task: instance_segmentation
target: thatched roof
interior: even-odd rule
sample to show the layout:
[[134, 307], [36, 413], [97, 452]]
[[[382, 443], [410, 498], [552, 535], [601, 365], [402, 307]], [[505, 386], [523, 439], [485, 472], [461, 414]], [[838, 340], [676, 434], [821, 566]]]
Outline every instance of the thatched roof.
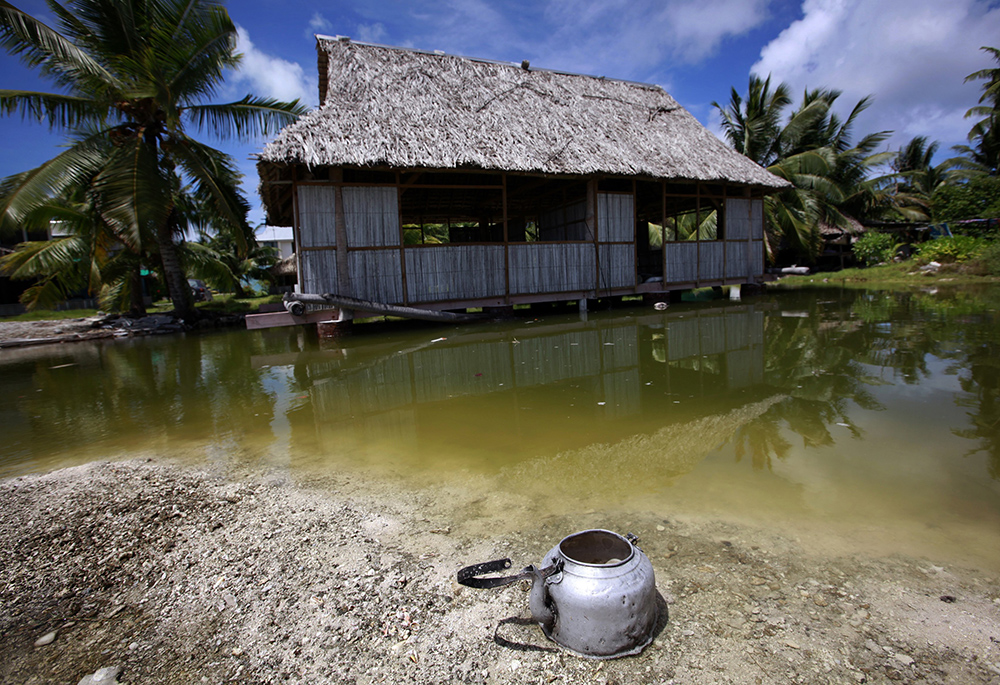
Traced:
[[823, 221], [819, 223], [819, 232], [826, 238], [835, 238], [846, 234], [855, 235], [859, 235], [865, 232], [864, 226], [858, 221], [852, 217], [844, 216], [848, 223], [846, 227], [837, 226], [831, 223]]
[[261, 153], [259, 168], [264, 179], [275, 178], [275, 165], [387, 167], [410, 169], [475, 169], [568, 175], [605, 174], [615, 176], [727, 182], [776, 189], [788, 184], [733, 150], [706, 129], [659, 86], [536, 69], [510, 64], [318, 36], [321, 106], [282, 131]]
[[297, 277], [297, 265], [296, 254], [294, 252], [289, 256], [280, 260], [271, 267], [270, 272], [274, 277]]

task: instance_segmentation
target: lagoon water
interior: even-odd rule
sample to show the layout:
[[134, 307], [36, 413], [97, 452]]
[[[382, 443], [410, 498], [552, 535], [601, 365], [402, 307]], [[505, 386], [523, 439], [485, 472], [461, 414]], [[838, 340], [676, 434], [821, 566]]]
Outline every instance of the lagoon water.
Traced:
[[775, 294], [734, 302], [679, 304], [662, 313], [646, 307], [580, 315], [540, 311], [510, 322], [458, 327], [410, 327], [362, 332], [338, 342], [318, 341], [312, 331], [294, 328], [164, 337], [0, 351], [0, 476], [9, 477], [102, 459], [154, 456], [241, 473], [258, 470], [309, 483], [331, 474], [357, 474], [410, 487], [439, 486], [475, 501], [480, 490], [541, 516], [571, 512], [655, 513], [664, 519], [700, 517], [775, 530], [809, 548], [832, 553], [903, 554], [1000, 572], [1000, 289], [977, 291], [895, 292], [823, 290]]

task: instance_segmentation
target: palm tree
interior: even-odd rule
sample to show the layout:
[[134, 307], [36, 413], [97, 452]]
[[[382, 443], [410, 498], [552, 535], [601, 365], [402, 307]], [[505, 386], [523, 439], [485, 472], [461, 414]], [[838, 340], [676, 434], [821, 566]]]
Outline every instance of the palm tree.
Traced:
[[[967, 178], [971, 175], [986, 174], [996, 176], [1000, 170], [1000, 68], [987, 68], [975, 72], [965, 77], [965, 82], [985, 80], [978, 105], [969, 109], [966, 113], [966, 118], [982, 117], [972, 128], [968, 136], [969, 145], [960, 145], [953, 148], [963, 156], [956, 160], [956, 166], [962, 171], [960, 175]], [[990, 54], [1000, 64], [1000, 49], [985, 46], [980, 48]]]
[[251, 232], [246, 220], [246, 203], [238, 190], [240, 176], [231, 157], [187, 135], [186, 123], [224, 138], [248, 139], [267, 134], [288, 123], [305, 110], [297, 101], [290, 103], [250, 96], [228, 104], [206, 104], [223, 80], [224, 69], [238, 66], [235, 27], [224, 8], [209, 0], [70, 0], [64, 5], [48, 0], [48, 7], [58, 20], [58, 31], [0, 0], [0, 44], [63, 91], [54, 93], [0, 90], [0, 111], [45, 121], [51, 128], [79, 133], [63, 153], [10, 181], [0, 204], [0, 229], [16, 226], [33, 210], [74, 187], [86, 185], [97, 198], [101, 218], [126, 243], [141, 245], [160, 265], [175, 309], [181, 316], [192, 314], [193, 304], [177, 249], [185, 222], [181, 205], [185, 187], [211, 208], [216, 229], [230, 233], [244, 250]]
[[858, 116], [870, 105], [870, 98], [865, 98], [858, 102], [847, 119], [842, 121], [831, 109], [841, 92], [819, 89], [805, 92], [800, 106], [786, 116], [785, 111], [792, 103], [787, 85], [781, 83], [772, 92], [770, 80], [751, 75], [746, 101], [733, 88], [728, 106], [712, 103], [720, 113], [726, 139], [736, 149], [776, 175], [790, 182], [793, 187], [766, 199], [765, 206], [773, 241], [781, 240], [808, 259], [815, 259], [822, 246], [819, 224], [825, 223], [850, 229], [852, 214], [878, 202], [874, 187], [866, 183], [868, 170], [885, 160], [885, 153], [875, 155], [874, 150], [888, 135], [888, 131], [871, 134], [852, 145], [852, 129]]
[[219, 290], [233, 292], [238, 300], [247, 297], [245, 286], [252, 281], [270, 282], [274, 279], [269, 270], [279, 261], [277, 248], [258, 244], [256, 238], [252, 238], [247, 250], [241, 252], [231, 237], [223, 233], [206, 237], [204, 242], [188, 243], [185, 257], [193, 274], [206, 281]]

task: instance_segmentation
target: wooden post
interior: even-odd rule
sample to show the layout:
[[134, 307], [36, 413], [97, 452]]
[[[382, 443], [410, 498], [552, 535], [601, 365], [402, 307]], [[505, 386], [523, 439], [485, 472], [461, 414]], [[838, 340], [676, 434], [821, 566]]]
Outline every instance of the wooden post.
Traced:
[[587, 195], [585, 221], [587, 229], [591, 234], [593, 241], [595, 260], [595, 273], [594, 290], [595, 296], [598, 292], [600, 287], [600, 260], [598, 236], [597, 205], [598, 198], [597, 187], [597, 178], [592, 178], [587, 181]]
[[507, 182], [507, 173], [503, 171], [501, 175], [502, 181], [502, 202], [503, 224], [504, 258], [505, 283], [504, 288], [505, 302], [510, 303], [510, 268], [508, 222], [508, 205]]
[[[348, 252], [348, 236], [343, 201], [343, 172], [341, 168], [331, 169], [331, 179], [335, 184], [335, 227], [336, 249], [336, 260], [338, 275], [337, 282], [338, 294], [349, 297], [353, 294], [350, 287], [350, 270]], [[347, 321], [353, 319], [353, 309], [341, 309], [341, 321]]]
[[664, 179], [661, 183], [661, 270], [662, 282], [664, 286], [668, 283], [667, 264], [667, 253], [666, 224], [667, 219], [666, 208], [667, 197], [666, 188], [666, 182]]

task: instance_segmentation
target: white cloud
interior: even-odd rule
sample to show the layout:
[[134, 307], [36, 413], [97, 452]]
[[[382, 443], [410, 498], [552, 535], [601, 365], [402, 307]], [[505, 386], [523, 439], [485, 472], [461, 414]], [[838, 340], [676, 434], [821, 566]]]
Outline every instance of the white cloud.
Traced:
[[357, 33], [356, 37], [359, 41], [373, 43], [385, 43], [388, 37], [388, 34], [383, 24], [378, 23], [368, 25], [364, 24], [359, 25], [357, 29]]
[[696, 63], [717, 51], [726, 38], [741, 35], [765, 22], [770, 0], [554, 0], [544, 3], [529, 2], [501, 4], [484, 0], [445, 0], [439, 3], [419, 3], [407, 10], [410, 25], [428, 27], [416, 42], [420, 47], [473, 56], [492, 56], [517, 62], [526, 58], [539, 67], [643, 80], [654, 74], [661, 77], [664, 62], [680, 64]]
[[1000, 35], [1000, 9], [992, 2], [976, 0], [805, 0], [802, 5], [803, 19], [794, 22], [764, 48], [752, 72], [788, 83], [797, 96], [806, 88], [828, 87], [844, 91], [839, 101], [844, 114], [863, 96], [874, 95], [874, 103], [858, 122], [857, 135], [880, 130], [895, 130], [889, 147], [897, 147], [916, 135], [925, 135], [947, 146], [963, 141], [971, 125], [963, 113], [977, 102], [979, 83], [964, 84], [964, 78], [973, 71], [994, 65], [980, 46], [995, 46]]
[[248, 86], [252, 93], [259, 96], [275, 98], [288, 101], [298, 99], [309, 106], [315, 106], [318, 101], [317, 80], [311, 73], [307, 74], [301, 65], [267, 54], [255, 47], [244, 28], [237, 26], [238, 38], [237, 49], [243, 56], [240, 66], [230, 81], [236, 84]]
[[633, 74], [637, 77], [665, 62], [697, 63], [716, 51], [724, 39], [742, 34], [761, 24], [767, 17], [767, 0], [670, 0], [666, 2], [651, 0], [632, 1], [582, 0], [558, 0], [547, 7], [545, 14], [549, 24], [558, 27], [551, 39], [545, 43], [544, 59], [558, 60], [569, 58], [584, 72], [619, 76]]
[[333, 27], [333, 24], [320, 13], [315, 12], [310, 20], [309, 25], [311, 32], [316, 33], [322, 33], [330, 31]]

